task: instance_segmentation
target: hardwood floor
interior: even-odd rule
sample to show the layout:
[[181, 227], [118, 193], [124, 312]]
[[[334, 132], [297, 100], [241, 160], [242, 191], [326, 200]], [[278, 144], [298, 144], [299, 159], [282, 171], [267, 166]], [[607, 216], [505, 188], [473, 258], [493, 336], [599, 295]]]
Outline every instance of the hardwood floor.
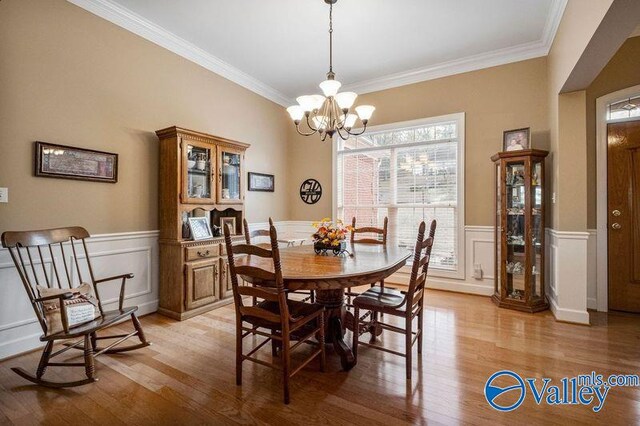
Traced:
[[[245, 362], [243, 387], [236, 387], [234, 379], [234, 312], [230, 306], [181, 322], [155, 314], [140, 318], [147, 336], [155, 345], [134, 353], [99, 357], [97, 363], [98, 383], [68, 390], [53, 390], [32, 386], [11, 371], [10, 367], [21, 366], [31, 371], [36, 367], [40, 353], [31, 353], [0, 363], [0, 423], [15, 424], [195, 424], [383, 424], [388, 425], [417, 423], [446, 424], [573, 424], [584, 423], [630, 424], [640, 422], [640, 388], [611, 388], [603, 409], [597, 414], [589, 406], [537, 406], [529, 393], [522, 406], [509, 413], [499, 413], [489, 406], [482, 391], [491, 373], [508, 368], [525, 377], [550, 377], [556, 385], [563, 377], [596, 372], [605, 375], [616, 373], [637, 374], [640, 370], [640, 316], [609, 314], [592, 314], [592, 327], [556, 322], [549, 311], [533, 315], [496, 308], [489, 298], [428, 290], [425, 302], [425, 345], [422, 358], [414, 367], [414, 380], [409, 384], [404, 380], [404, 358], [360, 347], [358, 365], [348, 373], [341, 371], [338, 358], [329, 350], [327, 373], [318, 372], [318, 362], [313, 362], [292, 379], [291, 405], [283, 406], [279, 372]], [[46, 376], [59, 379], [82, 374], [82, 369], [70, 372], [51, 367]], [[386, 345], [401, 349], [403, 337], [388, 333], [381, 338]], [[269, 344], [261, 352], [265, 358], [271, 356]]]

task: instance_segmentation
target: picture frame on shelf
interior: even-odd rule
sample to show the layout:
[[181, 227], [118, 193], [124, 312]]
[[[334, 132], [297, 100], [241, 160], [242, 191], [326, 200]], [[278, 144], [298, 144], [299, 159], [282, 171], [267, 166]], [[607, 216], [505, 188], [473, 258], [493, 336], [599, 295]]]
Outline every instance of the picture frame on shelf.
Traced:
[[223, 234], [224, 230], [225, 224], [229, 227], [230, 235], [236, 235], [236, 219], [233, 217], [224, 217], [220, 218], [220, 226], [222, 229]]
[[117, 183], [118, 177], [118, 154], [76, 147], [36, 141], [35, 146], [34, 172], [36, 177], [46, 177], [112, 183]]
[[525, 128], [509, 130], [503, 132], [503, 151], [507, 152], [511, 151], [515, 151], [524, 150], [530, 149], [531, 145], [531, 141], [530, 128], [529, 127]]
[[248, 190], [251, 191], [270, 192], [274, 192], [275, 190], [274, 175], [261, 173], [252, 172], [248, 172]]
[[197, 241], [204, 240], [213, 238], [213, 234], [207, 217], [190, 217], [188, 219], [189, 227], [193, 241]]

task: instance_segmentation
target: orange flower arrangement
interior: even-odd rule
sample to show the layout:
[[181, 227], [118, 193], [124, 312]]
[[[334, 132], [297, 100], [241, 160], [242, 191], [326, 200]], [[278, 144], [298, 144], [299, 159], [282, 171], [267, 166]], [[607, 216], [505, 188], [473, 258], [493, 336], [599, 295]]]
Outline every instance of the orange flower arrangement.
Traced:
[[342, 241], [346, 239], [346, 235], [352, 230], [352, 226], [348, 225], [345, 226], [341, 220], [337, 220], [334, 224], [330, 218], [323, 218], [321, 221], [313, 223], [313, 227], [317, 229], [315, 233], [312, 236], [315, 243], [323, 244], [323, 245], [336, 247], [339, 246]]

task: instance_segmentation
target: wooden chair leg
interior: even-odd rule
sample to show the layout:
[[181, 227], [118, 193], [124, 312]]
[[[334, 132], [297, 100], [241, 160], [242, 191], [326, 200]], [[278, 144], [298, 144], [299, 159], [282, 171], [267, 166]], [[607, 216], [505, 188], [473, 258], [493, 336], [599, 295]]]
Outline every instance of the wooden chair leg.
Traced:
[[96, 332], [94, 332], [90, 334], [92, 348], [94, 352], [96, 352], [98, 347], [97, 344], [97, 336]]
[[142, 343], [147, 344], [148, 342], [145, 335], [141, 325], [135, 313], [131, 313], [131, 318], [133, 325], [135, 329], [138, 333], [138, 337], [141, 342]]
[[378, 312], [376, 311], [371, 311], [371, 316], [370, 314], [371, 322], [371, 326], [369, 327], [370, 333], [370, 339], [369, 343], [372, 344], [376, 342], [376, 335], [375, 331], [376, 329], [376, 325], [378, 321]]
[[358, 344], [359, 338], [360, 321], [359, 312], [359, 308], [354, 306], [354, 322], [353, 333], [352, 350], [354, 358], [357, 361]]
[[319, 316], [319, 341], [321, 353], [320, 354], [320, 368], [321, 372], [326, 372], [326, 362], [325, 339], [324, 315], [324, 313]]
[[412, 338], [412, 324], [411, 317], [407, 316], [405, 320], [406, 325], [405, 326], [405, 335], [406, 357], [406, 379], [411, 381], [412, 369], [412, 344], [411, 346]]
[[242, 385], [242, 327], [242, 322], [239, 316], [236, 322], [236, 383], [238, 387]]
[[[385, 284], [384, 279], [380, 281], [380, 286], [383, 291], [385, 287]], [[380, 312], [380, 318], [383, 319], [384, 317], [384, 316], [383, 312]]]
[[283, 330], [282, 337], [282, 367], [283, 377], [284, 399], [284, 404], [289, 404], [290, 400], [290, 391], [289, 387], [290, 383], [290, 337], [288, 330]]
[[46, 371], [51, 353], [53, 348], [53, 341], [48, 341], [45, 346], [37, 369], [36, 374], [37, 379], [41, 379]]
[[[275, 357], [278, 355], [278, 342], [277, 340], [272, 338], [271, 340], [272, 356]], [[271, 329], [271, 334], [274, 335], [276, 334], [276, 330], [275, 329]]]
[[94, 376], [95, 374], [94, 353], [90, 335], [85, 335], [84, 340], [84, 355], [85, 369], [86, 375], [89, 379], [96, 380]]
[[424, 310], [421, 306], [419, 314], [418, 315], [418, 334], [419, 332], [418, 339], [418, 353], [420, 354], [422, 353], [423, 343], [423, 324], [424, 318], [423, 314]]

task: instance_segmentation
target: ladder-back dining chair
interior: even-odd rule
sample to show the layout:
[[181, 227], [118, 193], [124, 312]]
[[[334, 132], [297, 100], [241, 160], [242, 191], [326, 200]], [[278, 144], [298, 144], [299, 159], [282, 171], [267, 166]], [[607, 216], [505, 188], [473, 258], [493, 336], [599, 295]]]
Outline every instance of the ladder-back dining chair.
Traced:
[[[251, 231], [249, 229], [249, 225], [246, 219], [243, 219], [243, 223], [244, 233], [246, 244], [252, 244], [252, 239], [259, 237], [265, 237], [270, 238], [270, 231], [267, 229], [259, 229]], [[269, 227], [274, 226], [273, 221], [270, 216], [268, 220], [269, 224]]]
[[[137, 306], [124, 307], [125, 285], [127, 279], [133, 278], [133, 274], [125, 274], [99, 279], [95, 277], [86, 243], [89, 234], [83, 227], [69, 227], [56, 229], [16, 232], [4, 232], [1, 237], [2, 246], [8, 249], [23, 285], [43, 332], [40, 338], [45, 344], [35, 376], [20, 368], [12, 368], [14, 372], [33, 383], [54, 388], [79, 386], [96, 381], [94, 359], [101, 354], [113, 354], [138, 349], [150, 345], [135, 314]], [[44, 381], [43, 376], [49, 366], [70, 367], [84, 367], [86, 379], [68, 382]], [[118, 308], [114, 310], [104, 310], [98, 288], [108, 281], [120, 281]], [[129, 316], [135, 330], [129, 333], [114, 335], [98, 335], [98, 332]], [[84, 350], [84, 362], [50, 362], [53, 358], [72, 348]], [[141, 343], [121, 347], [117, 346], [135, 335]], [[54, 342], [78, 339], [74, 342], [65, 342], [65, 347], [53, 352]], [[116, 340], [103, 348], [98, 346], [98, 342], [106, 339]]]
[[[312, 360], [319, 356], [321, 371], [325, 370], [324, 306], [287, 299], [281, 268], [276, 229], [270, 226], [270, 249], [248, 244], [232, 244], [228, 228], [225, 223], [224, 234], [236, 313], [236, 385], [242, 385], [242, 362], [246, 360], [273, 368], [282, 369], [284, 384], [284, 403], [288, 404], [290, 400], [289, 383], [291, 378]], [[313, 343], [318, 347], [295, 368], [291, 368], [291, 352], [305, 342]], [[236, 266], [234, 256], [239, 255], [272, 259], [270, 270], [246, 265]], [[280, 354], [281, 364], [271, 363], [251, 356], [271, 340], [273, 357]], [[243, 338], [248, 336], [261, 336], [267, 338], [244, 355], [243, 351]], [[238, 285], [238, 277], [250, 277], [253, 287]], [[258, 298], [260, 302], [251, 306], [245, 305], [243, 300], [246, 296]], [[317, 343], [310, 340], [317, 335]], [[289, 342], [298, 340], [291, 347]]]
[[[350, 241], [351, 245], [356, 244], [366, 244], [379, 245], [386, 247], [387, 243], [388, 223], [388, 218], [385, 216], [383, 223], [383, 227], [379, 228], [370, 226], [358, 228], [356, 226], [356, 217], [352, 217], [352, 227], [350, 237]], [[361, 294], [350, 289], [346, 292], [347, 300], [347, 306], [352, 307], [351, 299]], [[379, 282], [380, 287], [384, 288], [384, 279]], [[372, 288], [376, 283], [371, 283]]]
[[[428, 238], [424, 239], [426, 225], [423, 221], [419, 227], [415, 248], [408, 292], [404, 293], [394, 289], [377, 287], [373, 287], [360, 295], [353, 300], [355, 322], [353, 337], [353, 354], [357, 357], [358, 345], [363, 345], [398, 355], [406, 358], [406, 379], [411, 380], [412, 364], [412, 350], [417, 338], [418, 344], [418, 354], [422, 354], [423, 336], [424, 304], [424, 293], [430, 258], [437, 224], [434, 219], [430, 226]], [[403, 353], [370, 343], [360, 342], [359, 336], [367, 332], [374, 334], [378, 327], [405, 335], [405, 352]], [[404, 319], [404, 328], [389, 324], [379, 322], [376, 315], [371, 315], [371, 320], [365, 322], [358, 316], [361, 309], [376, 313], [383, 313]], [[413, 320], [418, 317], [417, 331], [413, 333]]]
[[[246, 244], [252, 244], [252, 239], [259, 237], [270, 237], [270, 231], [267, 229], [259, 229], [251, 231], [249, 230], [249, 226], [247, 220], [243, 218], [243, 225]], [[310, 301], [311, 303], [315, 303], [315, 292], [312, 290], [297, 290], [288, 293], [299, 294], [306, 296], [302, 301]], [[269, 227], [274, 226], [273, 220], [269, 216]], [[258, 244], [260, 246], [268, 246], [267, 242], [266, 243]]]

